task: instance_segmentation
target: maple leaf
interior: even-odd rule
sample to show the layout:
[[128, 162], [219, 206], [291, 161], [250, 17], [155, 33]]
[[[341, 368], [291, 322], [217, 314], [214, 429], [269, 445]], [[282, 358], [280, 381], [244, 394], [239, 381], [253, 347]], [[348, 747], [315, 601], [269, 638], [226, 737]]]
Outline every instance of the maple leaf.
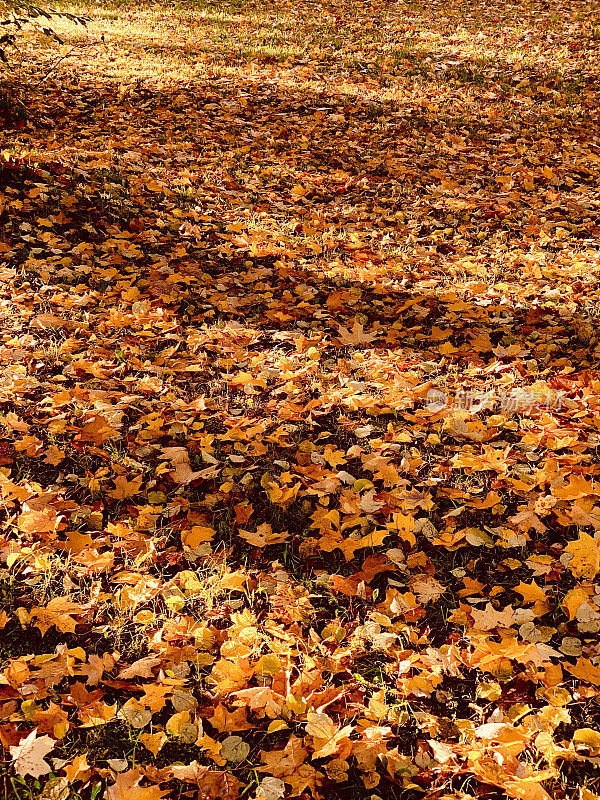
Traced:
[[246, 501], [245, 502], [239, 503], [234, 507], [235, 513], [235, 520], [238, 525], [247, 523], [251, 517], [253, 513], [254, 509], [252, 504]]
[[259, 766], [258, 770], [262, 772], [267, 772], [276, 777], [284, 777], [293, 773], [299, 766], [305, 762], [310, 752], [304, 746], [302, 740], [293, 734], [283, 750], [260, 751], [261, 757], [265, 766]]
[[570, 542], [563, 551], [571, 556], [567, 563], [568, 567], [576, 578], [583, 578], [591, 580], [597, 575], [600, 570], [600, 542], [583, 531], [580, 531], [578, 540]]
[[573, 475], [565, 486], [552, 488], [552, 493], [554, 497], [563, 500], [574, 500], [596, 494], [596, 488], [593, 481], [589, 481], [582, 475]]
[[[521, 800], [551, 800], [551, 797], [543, 787], [540, 780], [544, 778], [534, 776], [521, 780], [508, 780], [503, 783], [503, 787], [509, 796]], [[546, 776], [549, 778], [555, 775], [549, 770]]]
[[409, 587], [416, 597], [420, 604], [425, 605], [430, 602], [438, 600], [447, 589], [441, 583], [431, 576], [423, 574], [412, 576], [408, 583]]
[[596, 686], [600, 686], [600, 666], [595, 666], [590, 660], [583, 657], [579, 657], [575, 665], [570, 664], [566, 664], [565, 667], [572, 675], [586, 683], [590, 683]]
[[261, 716], [265, 714], [271, 718], [275, 718], [281, 713], [285, 699], [268, 687], [262, 687], [258, 686], [240, 690], [235, 692], [236, 698], [245, 703], [252, 709], [258, 712]]
[[161, 663], [161, 658], [154, 656], [147, 656], [136, 661], [121, 670], [117, 676], [121, 679], [129, 679], [136, 677], [153, 678], [153, 669]]
[[115, 783], [106, 790], [106, 800], [160, 800], [168, 794], [168, 790], [162, 790], [157, 786], [142, 787], [139, 785], [143, 777], [139, 769], [135, 768], [118, 774]]
[[37, 737], [37, 728], [30, 732], [28, 736], [17, 745], [8, 747], [13, 761], [13, 766], [17, 774], [23, 776], [29, 775], [35, 778], [37, 778], [52, 771], [51, 766], [44, 760], [45, 756], [53, 750], [56, 744], [54, 740], [46, 735]]
[[339, 335], [335, 342], [338, 346], [356, 346], [364, 344], [369, 344], [377, 338], [377, 334], [365, 333], [364, 330], [363, 325], [356, 321], [355, 321], [351, 329], [339, 326]]
[[360, 508], [368, 513], [372, 514], [376, 513], [385, 506], [385, 501], [381, 500], [375, 498], [376, 493], [373, 488], [361, 496], [360, 503]]
[[66, 598], [56, 597], [49, 601], [47, 607], [35, 607], [31, 609], [31, 616], [34, 626], [38, 627], [43, 636], [53, 626], [64, 633], [75, 633], [77, 621], [74, 619], [74, 615], [81, 615], [87, 612], [88, 608]]
[[245, 707], [238, 708], [232, 712], [228, 711], [226, 707], [220, 702], [214, 709], [213, 716], [206, 720], [219, 732], [242, 730], [252, 729], [252, 727], [247, 721], [247, 712]]
[[49, 464], [53, 466], [56, 466], [63, 461], [66, 457], [66, 451], [62, 450], [55, 445], [50, 445], [47, 449], [47, 453], [45, 459], [44, 457], [44, 462]]
[[192, 550], [196, 550], [204, 544], [211, 541], [215, 534], [214, 529], [207, 526], [195, 525], [188, 531], [182, 531], [181, 536], [183, 544]]
[[567, 593], [563, 599], [562, 603], [563, 607], [567, 609], [570, 620], [575, 620], [578, 610], [583, 604], [588, 603], [590, 597], [589, 593], [578, 587], [576, 587]]
[[40, 509], [32, 508], [28, 503], [24, 503], [22, 511], [18, 518], [17, 522], [19, 529], [25, 533], [35, 534], [46, 533], [56, 533], [60, 520], [55, 510], [51, 508]]
[[102, 415], [95, 415], [92, 419], [84, 424], [76, 438], [84, 442], [90, 442], [95, 445], [100, 446], [120, 432], [111, 426], [107, 420]]
[[483, 610], [472, 608], [469, 612], [474, 621], [473, 628], [480, 630], [491, 630], [495, 628], [510, 628], [514, 623], [514, 610], [510, 606], [501, 611], [496, 611], [489, 601]]
[[289, 537], [289, 533], [286, 531], [278, 533], [272, 531], [271, 525], [267, 523], [263, 523], [258, 527], [256, 532], [249, 531], [242, 529], [238, 530], [239, 536], [255, 547], [264, 547], [284, 542]]
[[[186, 448], [182, 447], [167, 447], [163, 449], [162, 455], [165, 459], [169, 460], [175, 469], [170, 473], [176, 483], [183, 485], [187, 485], [202, 475], [204, 471], [192, 471], [190, 464], [189, 454]], [[216, 471], [212, 471], [216, 474]]]
[[116, 703], [110, 706], [100, 700], [89, 705], [78, 712], [82, 727], [96, 727], [107, 723], [115, 719], [117, 711], [117, 707]]
[[213, 760], [218, 765], [223, 767], [226, 763], [226, 759], [221, 754], [221, 743], [206, 734], [204, 734], [199, 736], [196, 742], [196, 745], [204, 750], [207, 757]]
[[87, 761], [86, 754], [82, 755], [77, 755], [70, 764], [65, 765], [64, 769], [68, 782], [72, 783], [76, 780], [85, 781], [91, 776], [91, 768]]
[[529, 584], [527, 584], [522, 581], [513, 589], [522, 596], [524, 604], [528, 604], [540, 602], [545, 604], [547, 599], [545, 591], [535, 583], [535, 579]]
[[141, 742], [155, 757], [168, 740], [168, 738], [162, 731], [158, 731], [155, 733], [145, 733], [141, 734], [140, 739]]
[[291, 788], [291, 795], [296, 796], [302, 793], [305, 789], [309, 789], [314, 797], [318, 796], [318, 788], [324, 781], [325, 775], [310, 764], [304, 763], [297, 767], [297, 769], [285, 778], [285, 783], [289, 784]]
[[30, 712], [26, 713], [27, 718], [31, 719], [35, 724], [38, 732], [42, 734], [48, 733], [52, 735], [54, 739], [62, 739], [67, 733], [70, 727], [67, 711], [59, 705], [51, 701], [47, 709], [35, 708]]
[[[83, 47], [52, 72], [59, 139], [86, 148], [62, 147], [55, 161], [52, 125], [29, 125], [26, 136], [39, 164], [12, 154], [0, 158], [0, 206], [6, 235], [0, 240], [1, 388], [0, 490], [5, 516], [1, 553], [4, 567], [18, 582], [18, 602], [0, 615], [7, 647], [0, 675], [4, 748], [18, 746], [25, 725], [55, 739], [130, 718], [149, 759], [108, 791], [120, 800], [154, 798], [160, 787], [201, 800], [236, 800], [249, 792], [230, 772], [250, 774], [244, 749], [259, 738], [265, 751], [255, 800], [309, 795], [359, 795], [404, 782], [435, 793], [459, 772], [513, 800], [547, 800], [551, 787], [567, 798], [599, 800], [571, 770], [557, 771], [564, 761], [598, 760], [598, 736], [576, 726], [570, 743], [555, 743], [575, 704], [580, 718], [591, 716], [600, 681], [593, 642], [600, 629], [599, 379], [594, 311], [600, 275], [594, 113], [594, 81], [579, 81], [575, 112], [567, 81], [551, 80], [549, 63], [577, 79], [597, 57], [593, 15], [541, 7], [518, 18], [510, 4], [479, 4], [471, 38], [453, 35], [465, 29], [465, 8], [425, 3], [403, 16], [369, 4], [336, 4], [334, 25], [302, 4], [277, 4], [273, 16], [245, 14], [223, 40], [215, 14], [189, 19], [173, 6], [170, 26], [153, 30], [158, 44], [172, 50], [193, 37], [221, 42], [212, 58], [226, 63], [228, 81], [214, 81], [182, 61], [167, 93], [134, 80], [157, 71], [148, 48], [131, 48], [129, 30], [95, 6], [108, 46], [94, 49], [97, 70], [122, 73], [122, 88], [99, 95], [76, 75], [89, 72]], [[363, 74], [390, 78], [401, 94], [414, 95], [414, 30], [436, 35], [423, 71], [418, 131], [410, 130], [375, 79], [341, 101], [334, 90], [359, 56]], [[420, 742], [414, 754], [400, 753], [395, 739], [407, 713], [364, 681], [363, 656], [371, 649], [396, 662], [389, 677], [400, 700], [417, 699]], [[269, 55], [253, 53], [273, 80], [248, 80], [244, 46], [285, 26], [291, 57], [309, 43], [300, 83]], [[96, 781], [83, 752], [75, 752], [41, 795], [63, 800], [72, 782]], [[456, 698], [463, 669], [486, 673], [476, 693], [489, 707], [479, 720]], [[21, 623], [70, 640], [51, 649], [32, 638], [27, 655], [12, 650], [11, 628]], [[447, 106], [464, 110], [467, 89], [469, 118], [489, 121], [489, 138], [447, 121]], [[392, 39], [407, 39], [408, 57], [396, 58], [375, 40], [382, 12]], [[191, 741], [222, 768], [181, 762]], [[533, 71], [521, 57], [507, 64], [504, 51], [524, 54], [525, 45], [545, 58]], [[112, 753], [99, 778], [128, 768], [122, 753]], [[10, 142], [11, 103], [0, 111], [0, 132]], [[469, 77], [477, 47], [497, 57], [477, 62], [477, 87]], [[44, 55], [32, 38], [25, 79]], [[448, 723], [438, 705], [445, 696], [458, 717]], [[449, 608], [443, 624], [431, 607], [438, 596]], [[98, 635], [113, 652], [95, 656]], [[63, 593], [82, 607], [52, 604]], [[541, 771], [527, 753], [547, 760]], [[347, 560], [338, 571], [333, 551]], [[344, 627], [334, 614], [344, 604]]]
[[141, 475], [136, 477], [132, 480], [128, 481], [126, 476], [122, 475], [115, 478], [115, 489], [107, 493], [112, 499], [123, 500], [134, 496], [140, 492], [143, 479]]
[[391, 521], [386, 524], [386, 526], [391, 532], [395, 532], [402, 540], [407, 542], [410, 546], [414, 546], [416, 543], [416, 538], [414, 534], [415, 518], [410, 514], [404, 514], [400, 512], [394, 512]]
[[30, 321], [30, 326], [39, 330], [55, 330], [68, 325], [68, 321], [62, 318], [52, 314], [38, 314]]
[[314, 745], [314, 751], [311, 758], [321, 758], [338, 752], [340, 748], [342, 740], [350, 734], [353, 729], [351, 725], [340, 728], [327, 714], [321, 713], [316, 713], [311, 711], [308, 715], [308, 719], [306, 727], [306, 732], [313, 737]]
[[197, 761], [192, 761], [189, 765], [180, 765], [175, 764], [168, 769], [171, 775], [178, 780], [197, 784], [199, 789], [198, 797], [204, 800], [235, 800], [239, 798], [242, 785], [236, 777], [227, 772], [199, 765]]

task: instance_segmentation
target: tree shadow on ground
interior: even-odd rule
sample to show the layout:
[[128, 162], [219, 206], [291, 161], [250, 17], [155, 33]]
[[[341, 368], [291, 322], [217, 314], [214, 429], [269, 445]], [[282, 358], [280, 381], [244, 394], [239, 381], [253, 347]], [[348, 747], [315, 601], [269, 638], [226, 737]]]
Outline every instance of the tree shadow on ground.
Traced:
[[[595, 197], [596, 171], [563, 158], [561, 143], [567, 136], [591, 145], [596, 130], [582, 112], [570, 117], [566, 107], [531, 107], [519, 116], [510, 103], [498, 102], [486, 120], [475, 100], [456, 114], [449, 108], [433, 111], [393, 100], [375, 101], [356, 92], [316, 90], [275, 79], [266, 84], [249, 77], [154, 90], [140, 85], [123, 88], [78, 79], [75, 105], [58, 97], [59, 84], [48, 88], [44, 111], [32, 119], [32, 133], [20, 137], [40, 147], [52, 138], [52, 154], [78, 162], [81, 180], [97, 187], [100, 205], [88, 213], [100, 217], [113, 204], [111, 226], [119, 228], [119, 213], [157, 221], [176, 212], [181, 224], [163, 237], [170, 247], [185, 241], [185, 259], [199, 263], [219, 252], [214, 237], [227, 236], [227, 225], [241, 225], [249, 241], [221, 247], [224, 260], [256, 255], [292, 261], [314, 281], [334, 261], [345, 282], [358, 270], [365, 309], [374, 317], [369, 270], [375, 286], [386, 278], [385, 263], [412, 285], [422, 269], [441, 282], [445, 273], [452, 282], [468, 262], [487, 263], [487, 277], [481, 270], [472, 277], [509, 278], [535, 250], [540, 261], [559, 262], [572, 251], [589, 251], [597, 248], [598, 204]], [[390, 326], [407, 298], [406, 291], [393, 302], [378, 323]], [[157, 196], [144, 185], [145, 176], [156, 177], [165, 191], [154, 209]], [[6, 216], [5, 238], [18, 237], [19, 216]], [[149, 234], [135, 230], [130, 238], [144, 251]], [[496, 323], [479, 319], [480, 307], [470, 309], [481, 324], [497, 335]], [[95, 237], [82, 225], [73, 234], [88, 242]], [[110, 151], [103, 173], [93, 166]], [[135, 256], [127, 262], [129, 272], [139, 263]], [[569, 232], [568, 239], [555, 237], [556, 230]], [[544, 227], [538, 220], [542, 208], [547, 215]], [[244, 315], [240, 310], [230, 317], [239, 321]], [[576, 196], [568, 188], [576, 183], [579, 190]], [[430, 300], [437, 305], [437, 285]], [[465, 65], [466, 74], [478, 67]], [[534, 137], [543, 128], [543, 140]]]

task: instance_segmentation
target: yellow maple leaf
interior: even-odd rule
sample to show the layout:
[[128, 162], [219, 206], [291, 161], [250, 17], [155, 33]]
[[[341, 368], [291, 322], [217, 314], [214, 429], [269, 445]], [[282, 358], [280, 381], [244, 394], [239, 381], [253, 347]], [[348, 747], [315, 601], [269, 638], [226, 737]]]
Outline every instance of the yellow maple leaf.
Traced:
[[66, 598], [59, 597], [51, 599], [46, 607], [35, 607], [31, 609], [31, 618], [35, 627], [38, 627], [43, 636], [54, 625], [61, 633], [74, 633], [76, 628], [76, 621], [72, 615], [80, 615], [85, 612], [88, 608]]
[[572, 557], [568, 563], [568, 567], [575, 577], [591, 580], [597, 575], [600, 570], [600, 542], [588, 534], [580, 530], [579, 539], [571, 542], [565, 547], [564, 552], [570, 554]]
[[[507, 794], [517, 800], [551, 800], [550, 796], [543, 787], [540, 782], [539, 776], [535, 776], [535, 779], [525, 779], [521, 780], [507, 781], [503, 786]], [[553, 771], [547, 771], [550, 773], [547, 777], [554, 777]]]
[[189, 530], [182, 531], [181, 534], [182, 541], [184, 545], [192, 550], [195, 550], [199, 548], [201, 544], [211, 541], [215, 533], [213, 528], [206, 526], [195, 525]]
[[204, 734], [196, 740], [196, 745], [206, 751], [207, 756], [213, 760], [217, 765], [222, 766], [226, 764], [226, 759], [221, 756], [221, 743], [206, 734]]
[[117, 500], [123, 500], [134, 496], [140, 492], [140, 490], [143, 478], [141, 475], [134, 478], [130, 481], [128, 481], [126, 476], [121, 475], [114, 478], [115, 489], [109, 492], [108, 491], [108, 496]]
[[248, 678], [253, 674], [253, 668], [249, 666], [247, 661], [239, 659], [237, 663], [221, 657], [215, 664], [212, 669], [210, 679], [214, 682], [217, 687], [219, 692], [223, 693], [233, 691], [246, 685]]
[[563, 500], [574, 500], [596, 494], [596, 488], [593, 481], [587, 481], [583, 475], [571, 475], [569, 481], [565, 486], [555, 487], [552, 488], [552, 495], [558, 499]]
[[567, 609], [569, 615], [569, 619], [572, 620], [576, 618], [577, 611], [582, 604], [588, 602], [590, 598], [589, 594], [579, 587], [576, 587], [568, 592], [565, 596], [562, 602], [563, 607]]
[[117, 711], [116, 703], [110, 706], [102, 701], [99, 701], [79, 710], [78, 715], [81, 721], [81, 727], [96, 727], [107, 723], [115, 719]]
[[580, 656], [575, 665], [566, 664], [565, 667], [573, 676], [593, 685], [600, 686], [600, 666], [595, 666], [590, 660]]
[[313, 759], [335, 754], [340, 748], [341, 740], [348, 736], [352, 731], [352, 726], [347, 726], [340, 728], [326, 713], [316, 713], [311, 711], [308, 715], [308, 719], [306, 727], [306, 732], [313, 737], [314, 751], [312, 755]]
[[413, 548], [416, 544], [416, 538], [413, 532], [415, 522], [414, 517], [410, 514], [404, 514], [400, 512], [393, 512], [392, 519], [386, 526], [389, 531], [397, 534], [402, 540], [407, 542]]
[[115, 783], [107, 789], [106, 794], [107, 800], [159, 800], [165, 796], [169, 790], [162, 790], [157, 786], [142, 787], [139, 785], [143, 776], [139, 769], [136, 768], [119, 774], [118, 775]]
[[155, 757], [160, 750], [167, 741], [167, 736], [161, 731], [152, 734], [148, 733], [143, 734], [139, 737], [141, 742]]
[[77, 755], [70, 764], [65, 765], [64, 769], [68, 781], [71, 783], [76, 780], [85, 781], [91, 776], [91, 768], [87, 761], [86, 754]]
[[263, 523], [258, 527], [256, 532], [248, 531], [249, 530], [239, 529], [239, 536], [255, 547], [265, 547], [274, 544], [282, 543], [289, 537], [289, 533], [286, 531], [279, 533], [273, 532], [271, 526], [267, 523]]
[[522, 581], [515, 587], [515, 591], [522, 595], [524, 604], [529, 604], [537, 602], [545, 603], [547, 599], [546, 595], [543, 589], [536, 584], [535, 579], [529, 584], [527, 584]]

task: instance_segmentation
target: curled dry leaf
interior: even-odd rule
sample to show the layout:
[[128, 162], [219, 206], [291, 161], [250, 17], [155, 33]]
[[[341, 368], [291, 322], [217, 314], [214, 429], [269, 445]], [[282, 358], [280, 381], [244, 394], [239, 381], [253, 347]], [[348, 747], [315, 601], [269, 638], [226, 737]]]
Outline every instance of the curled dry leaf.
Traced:
[[594, 729], [588, 728], [582, 728], [575, 731], [573, 735], [573, 745], [576, 751], [581, 754], [592, 757], [596, 757], [600, 756], [600, 733]]

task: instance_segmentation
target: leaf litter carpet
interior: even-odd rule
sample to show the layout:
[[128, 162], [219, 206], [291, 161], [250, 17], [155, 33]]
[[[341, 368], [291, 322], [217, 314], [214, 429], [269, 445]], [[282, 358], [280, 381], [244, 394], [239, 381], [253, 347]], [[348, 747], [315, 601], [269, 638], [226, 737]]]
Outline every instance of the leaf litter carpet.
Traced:
[[28, 122], [2, 131], [0, 454], [0, 735], [6, 796], [124, 800], [326, 797], [595, 799], [600, 788], [600, 586], [600, 442], [598, 53], [600, 22], [592, 4], [503, 4], [326, 4], [304, 8], [283, 3], [263, 5], [75, 9], [92, 17], [85, 31], [64, 28], [63, 60], [47, 76], [48, 52], [29, 42], [22, 67], [30, 84]]

